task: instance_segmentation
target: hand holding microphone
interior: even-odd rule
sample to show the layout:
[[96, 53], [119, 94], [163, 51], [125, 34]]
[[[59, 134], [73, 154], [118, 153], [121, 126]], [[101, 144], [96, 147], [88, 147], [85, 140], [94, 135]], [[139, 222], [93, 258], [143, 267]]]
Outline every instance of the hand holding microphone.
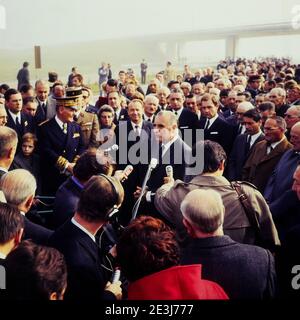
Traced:
[[133, 170], [133, 166], [131, 165], [127, 165], [123, 171], [121, 170], [119, 170], [115, 171], [114, 176], [116, 178], [121, 182], [124, 182], [126, 180]]
[[167, 165], [169, 166], [166, 166], [166, 177], [164, 177], [164, 184], [171, 183], [173, 184], [174, 183], [173, 172], [173, 167], [171, 165]]

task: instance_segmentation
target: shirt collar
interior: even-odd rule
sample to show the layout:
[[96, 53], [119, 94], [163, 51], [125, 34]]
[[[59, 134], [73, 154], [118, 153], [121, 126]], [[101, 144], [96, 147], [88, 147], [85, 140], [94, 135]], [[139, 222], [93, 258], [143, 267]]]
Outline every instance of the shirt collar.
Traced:
[[131, 124], [134, 130], [135, 129], [137, 125], [140, 130], [142, 129], [143, 122], [141, 122], [138, 124], [135, 123], [131, 121]]
[[60, 128], [63, 130], [63, 127], [64, 123], [59, 119], [57, 115], [56, 114], [55, 119]]
[[215, 115], [215, 116], [207, 120], [209, 120], [209, 127], [211, 127], [211, 126], [215, 121], [218, 117], [218, 114]]
[[164, 143], [162, 144], [164, 147], [163, 153], [162, 155], [166, 154], [165, 153], [170, 147], [178, 138], [178, 135], [176, 134], [173, 139], [167, 142], [168, 143]]
[[0, 170], [6, 172], [7, 174], [8, 170], [8, 169], [3, 167], [0, 167]]
[[259, 137], [262, 133], [262, 132], [260, 129], [259, 132], [253, 135], [251, 135], [250, 145], [252, 146], [252, 145]]
[[6, 255], [1, 252], [0, 253], [0, 259], [6, 259]]
[[176, 110], [173, 109], [174, 114], [176, 111], [177, 113], [177, 120], [179, 118], [184, 108], [182, 106], [180, 109]]
[[285, 137], [284, 137], [279, 141], [271, 143], [271, 145], [272, 149], [273, 149], [284, 140], [285, 140]]
[[85, 228], [77, 222], [74, 218], [74, 216], [71, 220], [72, 223], [81, 230], [85, 233], [95, 242], [96, 242], [95, 238], [96, 237], [92, 234]]
[[16, 118], [18, 117], [21, 124], [21, 112], [19, 112], [16, 114], [12, 113], [8, 108], [8, 111], [12, 117], [14, 121], [15, 122], [16, 122]]

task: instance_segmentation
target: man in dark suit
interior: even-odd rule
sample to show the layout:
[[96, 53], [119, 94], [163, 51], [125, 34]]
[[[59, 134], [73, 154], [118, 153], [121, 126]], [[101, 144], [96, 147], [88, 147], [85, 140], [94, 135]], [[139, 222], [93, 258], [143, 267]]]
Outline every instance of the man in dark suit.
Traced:
[[35, 192], [37, 187], [35, 178], [29, 171], [22, 169], [18, 169], [7, 172], [1, 179], [0, 188], [3, 192], [5, 196], [7, 203], [14, 206], [18, 208], [19, 212], [24, 216], [24, 239], [30, 239], [37, 244], [46, 245], [49, 238], [52, 233], [53, 232], [39, 225], [34, 223], [27, 218], [26, 215], [30, 210], [34, 200]]
[[[51, 119], [55, 114], [55, 103], [54, 99], [49, 99], [49, 94], [50, 90], [49, 85], [46, 81], [41, 80], [37, 80], [35, 84], [36, 99], [38, 103], [37, 112], [36, 110], [35, 119], [37, 124], [41, 123], [47, 119]], [[54, 90], [56, 90], [55, 87]]]
[[204, 129], [204, 139], [214, 141], [219, 143], [225, 150], [227, 155], [230, 154], [234, 138], [234, 128], [227, 123], [226, 121], [221, 119], [218, 114], [218, 101], [215, 95], [208, 94], [204, 94], [201, 100], [201, 115], [204, 117], [200, 121], [200, 129]]
[[281, 158], [286, 151], [292, 148], [292, 145], [287, 140], [284, 134], [286, 128], [286, 124], [283, 118], [278, 116], [275, 118], [269, 118], [265, 123], [264, 127], [265, 139], [254, 146], [243, 168], [242, 175], [242, 179], [252, 183], [263, 193], [269, 178]]
[[57, 99], [57, 112], [55, 117], [40, 124], [39, 140], [40, 146], [43, 181], [45, 182], [43, 186], [43, 193], [47, 195], [54, 195], [59, 187], [66, 179], [68, 175], [72, 174], [75, 163], [79, 156], [84, 150], [80, 127], [77, 123], [73, 122], [74, 115], [80, 102], [80, 96], [74, 95], [75, 96], [66, 97]]
[[259, 113], [254, 109], [244, 112], [243, 119], [243, 124], [246, 129], [246, 133], [238, 135], [234, 143], [229, 159], [227, 167], [227, 171], [226, 175], [230, 181], [233, 180], [242, 180], [242, 170], [245, 163], [252, 149], [256, 143], [264, 139], [264, 135], [260, 129], [262, 124], [261, 117]]
[[224, 236], [223, 229], [223, 224], [225, 211], [222, 199], [219, 193], [211, 189], [205, 190], [197, 189], [188, 193], [181, 204], [181, 209], [183, 217], [183, 223], [192, 239], [187, 246], [182, 252], [182, 264], [201, 264], [203, 267], [203, 278], [216, 282], [222, 286], [230, 299], [269, 299], [276, 297], [276, 276], [274, 259], [272, 255], [268, 250], [252, 245], [241, 244], [234, 241], [228, 236]]
[[14, 159], [15, 154], [17, 149], [18, 139], [17, 134], [13, 129], [6, 127], [0, 126], [0, 141], [1, 139], [0, 148], [0, 178], [6, 173], [7, 173]]
[[126, 121], [129, 119], [128, 115], [127, 110], [122, 108], [120, 102], [121, 104], [120, 96], [118, 92], [117, 91], [113, 91], [113, 92], [108, 93], [107, 100], [108, 98], [108, 105], [112, 107], [114, 109], [115, 115], [114, 120], [113, 122], [117, 125], [122, 119], [122, 121]]
[[[178, 179], [183, 180], [186, 173], [186, 167], [190, 164], [191, 154], [191, 149], [178, 135], [177, 120], [175, 114], [170, 111], [160, 111], [155, 118], [154, 129], [155, 139], [152, 143], [151, 150], [151, 157], [158, 159], [158, 164], [153, 170], [147, 183], [148, 191], [145, 196], [146, 200], [148, 204], [140, 211], [149, 212], [150, 215], [156, 215], [160, 216], [154, 205], [154, 198], [156, 190], [169, 179]], [[172, 166], [173, 172], [172, 177], [167, 178], [166, 167], [168, 166]], [[135, 192], [136, 197], [140, 195], [141, 189], [139, 186]], [[147, 169], [148, 165], [143, 168]], [[144, 170], [145, 174], [146, 170]]]
[[82, 301], [105, 300], [121, 299], [122, 295], [120, 286], [122, 282], [112, 284], [108, 282], [113, 272], [113, 265], [107, 265], [107, 253], [100, 250], [96, 242], [95, 236], [97, 232], [107, 221], [109, 215], [113, 213], [123, 200], [124, 191], [119, 182], [115, 179], [104, 175], [93, 176], [86, 184], [81, 194], [76, 213], [73, 218], [69, 220], [56, 231], [50, 239], [49, 245], [57, 249], [64, 254], [66, 260], [68, 272], [68, 284], [65, 296], [66, 300]]
[[145, 173], [145, 167], [149, 162], [149, 152], [151, 145], [151, 134], [153, 127], [151, 122], [143, 120], [143, 114], [144, 106], [142, 100], [134, 99], [128, 104], [128, 115], [130, 120], [126, 121], [120, 121], [115, 131], [116, 135], [116, 141], [119, 148], [117, 155], [117, 159], [118, 169], [123, 170], [128, 164], [133, 165], [134, 169], [132, 173], [124, 184], [124, 189], [127, 191], [122, 209], [127, 211], [121, 215], [124, 219], [124, 224], [128, 223], [131, 217], [131, 211], [134, 201], [133, 195], [137, 187], [138, 186], [142, 185], [143, 178]]
[[[197, 138], [196, 131], [199, 127], [199, 123], [197, 115], [184, 107], [184, 102], [185, 98], [183, 92], [179, 89], [173, 89], [170, 94], [168, 99], [169, 105], [169, 109], [175, 114], [178, 121], [178, 127], [181, 133], [183, 139], [187, 144], [191, 146], [195, 143]], [[192, 130], [192, 134], [193, 135], [189, 136], [186, 130]], [[188, 136], [191, 141], [188, 141]]]
[[21, 112], [22, 108], [22, 98], [21, 93], [14, 89], [8, 89], [5, 94], [5, 99], [7, 110], [7, 121], [6, 126], [7, 126], [13, 129], [17, 132], [18, 136], [19, 143], [18, 148], [19, 150], [23, 134], [30, 132], [31, 133], [35, 133], [35, 126], [33, 121], [33, 117], [30, 116]]
[[143, 120], [148, 121], [152, 123], [154, 123], [155, 117], [158, 111], [158, 108], [159, 100], [156, 96], [152, 95], [147, 95], [144, 100], [144, 109]]
[[[70, 218], [74, 215], [79, 199], [81, 193], [87, 181], [94, 175], [103, 173], [104, 174], [111, 175], [112, 167], [107, 165], [107, 159], [104, 159], [104, 151], [102, 154], [101, 150], [89, 149], [82, 154], [76, 163], [74, 167], [73, 176], [68, 178], [59, 188], [55, 196], [53, 219], [53, 225], [55, 228], [60, 226]], [[103, 159], [103, 162], [99, 161]]]
[[271, 203], [278, 200], [287, 190], [291, 189], [293, 182], [293, 174], [299, 164], [300, 158], [300, 123], [298, 122], [292, 127], [291, 132], [291, 143], [293, 144], [293, 148], [285, 152], [276, 167], [268, 181], [267, 185], [265, 189], [264, 195], [267, 201], [267, 202]]
[[28, 62], [24, 62], [23, 64], [23, 68], [19, 70], [17, 75], [18, 85], [18, 90], [25, 84], [30, 85], [30, 76], [28, 68], [29, 64]]

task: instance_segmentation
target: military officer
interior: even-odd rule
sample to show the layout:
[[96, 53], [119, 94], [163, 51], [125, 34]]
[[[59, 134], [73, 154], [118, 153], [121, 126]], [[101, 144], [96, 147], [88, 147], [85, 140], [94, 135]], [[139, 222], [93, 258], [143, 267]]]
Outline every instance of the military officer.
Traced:
[[48, 195], [54, 195], [61, 183], [64, 182], [68, 175], [71, 175], [76, 161], [84, 150], [80, 125], [73, 121], [75, 113], [78, 109], [78, 107], [81, 102], [81, 96], [79, 95], [77, 90], [69, 90], [68, 96], [57, 99], [56, 110], [56, 117], [41, 123], [39, 126], [39, 139], [40, 147], [43, 184], [43, 194]]

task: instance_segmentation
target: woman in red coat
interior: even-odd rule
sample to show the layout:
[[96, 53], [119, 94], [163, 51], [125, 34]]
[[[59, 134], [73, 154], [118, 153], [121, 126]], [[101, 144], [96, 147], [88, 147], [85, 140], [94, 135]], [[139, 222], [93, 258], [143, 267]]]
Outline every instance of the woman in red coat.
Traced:
[[142, 216], [131, 223], [124, 231], [117, 245], [117, 256], [123, 275], [129, 280], [128, 295], [128, 300], [187, 300], [212, 299], [228, 299], [228, 297], [222, 288], [214, 282], [202, 279], [201, 276], [201, 265], [195, 265], [179, 266], [179, 248], [175, 239], [175, 235], [171, 229], [160, 220], [152, 217]]

